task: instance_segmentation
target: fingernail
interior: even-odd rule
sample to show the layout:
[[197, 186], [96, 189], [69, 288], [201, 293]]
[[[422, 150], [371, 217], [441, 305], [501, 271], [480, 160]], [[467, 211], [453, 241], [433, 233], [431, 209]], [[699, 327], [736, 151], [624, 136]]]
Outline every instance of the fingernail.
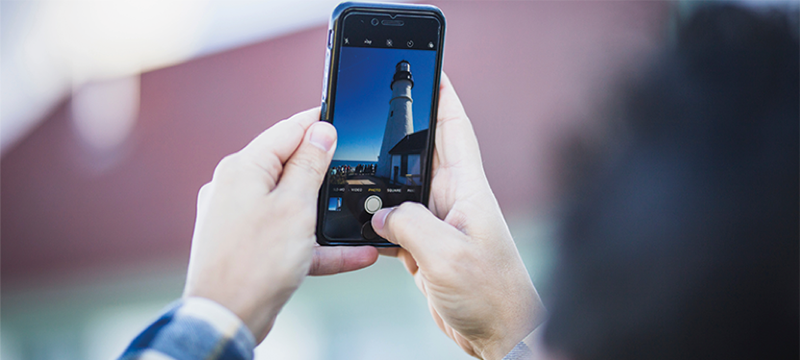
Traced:
[[332, 125], [323, 122], [319, 122], [312, 125], [310, 129], [311, 133], [309, 137], [309, 141], [314, 145], [326, 152], [330, 150], [334, 143], [336, 139], [336, 132]]
[[375, 213], [372, 218], [372, 223], [373, 229], [378, 230], [382, 230], [385, 225], [385, 221], [390, 212], [396, 208], [392, 207], [390, 208], [384, 208]]

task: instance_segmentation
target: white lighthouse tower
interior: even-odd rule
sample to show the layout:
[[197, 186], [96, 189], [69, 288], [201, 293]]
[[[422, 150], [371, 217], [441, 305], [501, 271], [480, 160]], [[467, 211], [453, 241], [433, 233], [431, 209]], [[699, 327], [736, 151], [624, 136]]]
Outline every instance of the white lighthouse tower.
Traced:
[[[382, 144], [378, 159], [376, 175], [380, 177], [390, 178], [394, 179], [391, 156], [389, 152], [396, 144], [406, 136], [414, 132], [412, 106], [413, 101], [411, 91], [414, 84], [409, 62], [402, 60], [396, 64], [396, 71], [391, 82], [392, 96], [390, 103], [388, 119], [386, 125]], [[399, 174], [400, 177], [406, 174]]]

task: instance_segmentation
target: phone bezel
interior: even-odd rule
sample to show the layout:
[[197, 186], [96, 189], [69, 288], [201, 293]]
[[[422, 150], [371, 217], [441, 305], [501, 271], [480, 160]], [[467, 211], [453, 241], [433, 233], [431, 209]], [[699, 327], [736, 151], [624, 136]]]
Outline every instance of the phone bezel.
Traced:
[[[350, 13], [376, 13], [394, 15], [400, 14], [409, 15], [431, 16], [436, 18], [440, 24], [436, 57], [436, 69], [434, 79], [434, 88], [431, 104], [431, 117], [428, 129], [428, 146], [425, 156], [424, 167], [421, 172], [423, 180], [420, 202], [427, 205], [429, 201], [431, 178], [432, 159], [435, 146], [434, 140], [435, 136], [439, 96], [438, 89], [440, 82], [444, 49], [445, 31], [446, 26], [443, 13], [437, 7], [428, 5], [400, 4], [371, 4], [347, 2], [339, 5], [333, 12], [329, 26], [320, 120], [332, 123], [333, 106], [329, 106], [335, 101], [335, 92], [337, 81], [339, 53], [343, 35], [342, 28], [344, 20]], [[344, 241], [326, 238], [323, 231], [325, 203], [327, 196], [328, 177], [326, 173], [325, 179], [319, 191], [318, 201], [316, 235], [319, 245], [334, 246], [338, 245], [356, 246], [398, 247], [380, 237], [372, 241], [365, 239]]]

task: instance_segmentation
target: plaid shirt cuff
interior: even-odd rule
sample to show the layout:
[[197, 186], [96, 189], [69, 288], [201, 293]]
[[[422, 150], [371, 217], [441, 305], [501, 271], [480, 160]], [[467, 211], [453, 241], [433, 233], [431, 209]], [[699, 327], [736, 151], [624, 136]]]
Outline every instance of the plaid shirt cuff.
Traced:
[[255, 340], [250, 331], [238, 317], [226, 308], [210, 300], [202, 298], [187, 298], [175, 302], [152, 324], [137, 336], [121, 356], [119, 360], [195, 360], [199, 359], [210, 360], [218, 359], [243, 360], [252, 360]]
[[534, 330], [529, 334], [513, 348], [502, 360], [527, 360], [534, 359], [535, 353], [532, 351], [535, 340]]

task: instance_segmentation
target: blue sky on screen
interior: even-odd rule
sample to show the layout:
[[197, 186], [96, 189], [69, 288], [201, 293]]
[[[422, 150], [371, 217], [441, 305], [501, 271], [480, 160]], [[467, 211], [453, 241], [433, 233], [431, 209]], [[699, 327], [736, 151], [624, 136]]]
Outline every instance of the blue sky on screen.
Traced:
[[396, 64], [403, 59], [409, 62], [415, 85], [412, 90], [414, 127], [415, 132], [428, 128], [433, 90], [433, 82], [436, 57], [436, 51], [399, 49], [344, 47], [341, 50], [333, 122], [338, 131], [339, 138], [334, 160], [363, 161], [377, 161], [389, 112], [389, 102], [392, 92], [390, 87]]

